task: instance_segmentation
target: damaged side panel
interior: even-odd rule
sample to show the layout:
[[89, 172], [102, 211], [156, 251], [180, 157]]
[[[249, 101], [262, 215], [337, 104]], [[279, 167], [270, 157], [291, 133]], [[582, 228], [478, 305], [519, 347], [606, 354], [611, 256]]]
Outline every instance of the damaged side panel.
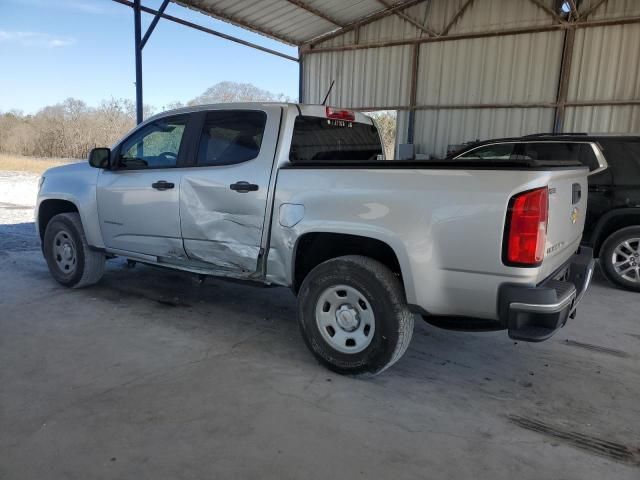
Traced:
[[220, 267], [251, 271], [255, 270], [260, 247], [265, 200], [258, 190], [258, 195], [249, 193], [241, 195], [230, 190], [228, 184], [220, 181], [227, 177], [222, 171], [209, 169], [212, 174], [201, 169], [194, 169], [200, 172], [196, 175], [185, 175], [181, 187], [181, 218], [184, 247], [190, 259], [214, 264]]
[[[258, 260], [262, 246], [262, 239], [271, 173], [277, 144], [281, 110], [280, 106], [265, 106], [266, 120], [263, 133], [251, 136], [251, 143], [260, 144], [257, 156], [246, 161], [239, 160], [240, 163], [215, 165], [216, 156], [206, 157], [214, 163], [208, 166], [196, 166], [185, 170], [180, 186], [180, 219], [184, 248], [190, 260], [209, 264], [214, 268], [220, 268], [241, 274], [252, 273], [258, 269]], [[216, 150], [215, 131], [202, 139], [208, 139], [210, 149]], [[249, 139], [242, 137], [234, 141], [246, 144]], [[243, 108], [233, 108], [237, 112]], [[208, 128], [205, 123], [205, 135]]]

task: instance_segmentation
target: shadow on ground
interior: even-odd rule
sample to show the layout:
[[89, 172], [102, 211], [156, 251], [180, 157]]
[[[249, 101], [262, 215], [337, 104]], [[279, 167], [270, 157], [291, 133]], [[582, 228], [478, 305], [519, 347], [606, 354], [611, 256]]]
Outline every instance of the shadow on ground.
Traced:
[[40, 248], [40, 242], [36, 234], [34, 222], [24, 222], [26, 223], [6, 224], [0, 224], [0, 256], [9, 252], [36, 250]]

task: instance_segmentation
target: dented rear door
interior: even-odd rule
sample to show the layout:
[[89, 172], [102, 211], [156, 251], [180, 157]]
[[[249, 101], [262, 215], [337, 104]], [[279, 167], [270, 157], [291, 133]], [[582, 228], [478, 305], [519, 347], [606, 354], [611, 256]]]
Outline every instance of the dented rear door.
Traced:
[[222, 269], [243, 272], [256, 271], [264, 224], [269, 185], [277, 142], [282, 108], [266, 105], [261, 108], [253, 107], [211, 110], [203, 113], [202, 130], [196, 149], [195, 167], [185, 169], [180, 188], [180, 208], [181, 228], [185, 252], [191, 260], [203, 262]]

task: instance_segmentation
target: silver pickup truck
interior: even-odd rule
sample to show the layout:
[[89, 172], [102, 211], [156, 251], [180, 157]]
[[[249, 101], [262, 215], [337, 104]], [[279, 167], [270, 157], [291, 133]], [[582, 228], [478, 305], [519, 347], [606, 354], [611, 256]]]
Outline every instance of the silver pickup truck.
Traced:
[[451, 161], [385, 161], [378, 132], [370, 117], [352, 111], [312, 105], [255, 103], [202, 106], [164, 112], [145, 121], [110, 149], [94, 148], [88, 162], [50, 169], [42, 176], [35, 220], [52, 277], [63, 285], [77, 288], [94, 284], [102, 278], [106, 259], [116, 257], [190, 272], [290, 287], [297, 294], [299, 326], [307, 346], [324, 366], [344, 374], [376, 374], [401, 358], [411, 339], [416, 313], [431, 323], [448, 328], [505, 329], [511, 338], [537, 342], [548, 338], [572, 317], [594, 271], [591, 250], [579, 247], [585, 218], [588, 169], [571, 162], [544, 163], [529, 159], [473, 158]]

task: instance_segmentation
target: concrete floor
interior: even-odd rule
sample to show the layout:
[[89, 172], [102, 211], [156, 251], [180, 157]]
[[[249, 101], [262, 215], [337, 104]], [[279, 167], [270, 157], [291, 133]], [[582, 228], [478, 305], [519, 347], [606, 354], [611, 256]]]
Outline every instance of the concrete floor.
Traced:
[[85, 290], [66, 290], [51, 280], [32, 235], [32, 225], [0, 226], [0, 419], [0, 479], [71, 478], [201, 479], [206, 478], [315, 479], [344, 478], [635, 479], [640, 476], [640, 295], [613, 289], [598, 277], [574, 320], [551, 340], [541, 344], [514, 343], [503, 333], [462, 333], [439, 330], [418, 320], [412, 345], [402, 361], [382, 375], [368, 381], [337, 376], [320, 367], [306, 349], [296, 327], [294, 296], [285, 289], [262, 289], [210, 279], [202, 287], [189, 275], [140, 266], [129, 271], [122, 261], [112, 261], [101, 284]]

